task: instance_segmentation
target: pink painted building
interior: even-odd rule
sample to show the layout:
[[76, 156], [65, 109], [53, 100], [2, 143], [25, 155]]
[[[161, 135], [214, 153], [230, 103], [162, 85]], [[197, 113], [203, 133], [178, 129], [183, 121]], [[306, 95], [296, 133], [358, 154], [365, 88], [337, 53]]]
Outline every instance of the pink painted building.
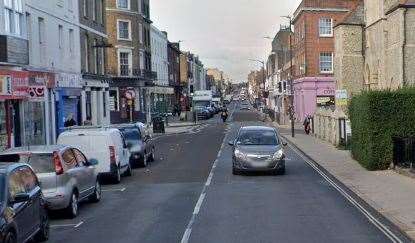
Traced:
[[327, 107], [334, 106], [335, 98], [335, 82], [333, 77], [304, 77], [306, 78], [301, 78], [294, 81], [294, 101], [295, 117], [298, 122], [302, 122], [306, 115], [313, 115], [318, 107]]

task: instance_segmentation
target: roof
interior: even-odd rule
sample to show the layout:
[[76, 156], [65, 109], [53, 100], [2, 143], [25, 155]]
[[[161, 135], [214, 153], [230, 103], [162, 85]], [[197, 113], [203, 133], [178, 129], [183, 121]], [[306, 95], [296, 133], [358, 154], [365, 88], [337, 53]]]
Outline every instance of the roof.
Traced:
[[55, 151], [60, 150], [68, 146], [64, 145], [42, 145], [40, 146], [30, 146], [18, 147], [6, 150], [1, 154], [25, 153], [23, 152], [38, 153], [52, 153]]
[[0, 173], [6, 173], [13, 170], [18, 167], [25, 165], [27, 164], [19, 163], [14, 163], [0, 162]]
[[270, 130], [274, 131], [275, 129], [276, 128], [265, 126], [247, 126], [240, 128], [243, 130]]
[[356, 7], [356, 8], [346, 15], [342, 22], [338, 23], [335, 27], [343, 25], [360, 25], [364, 26], [365, 25], [364, 14], [364, 7], [363, 2]]

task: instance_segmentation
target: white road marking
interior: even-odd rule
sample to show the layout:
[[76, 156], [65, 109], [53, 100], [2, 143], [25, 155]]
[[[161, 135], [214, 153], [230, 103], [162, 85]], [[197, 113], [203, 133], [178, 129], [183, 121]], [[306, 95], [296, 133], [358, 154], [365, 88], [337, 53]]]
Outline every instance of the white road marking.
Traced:
[[120, 191], [123, 192], [127, 189], [124, 187], [123, 188], [119, 188], [107, 189], [102, 189], [103, 192]]
[[[214, 162], [210, 171], [209, 175], [207, 179], [200, 195], [193, 211], [192, 217], [191, 218], [182, 237], [181, 243], [188, 243], [191, 235], [193, 225], [196, 219], [196, 217], [199, 213], [202, 206], [205, 198], [206, 198], [206, 192], [208, 188], [211, 184], [214, 174], [215, 168], [217, 167], [218, 159], [221, 155], [222, 149], [218, 152], [217, 158]], [[227, 136], [228, 135], [225, 135], [221, 145], [223, 145], [226, 140]]]
[[199, 198], [197, 203], [194, 209], [193, 214], [196, 215], [199, 213], [201, 207], [206, 195], [206, 193], [202, 193]]
[[50, 225], [51, 228], [55, 228], [68, 227], [77, 228], [83, 224], [85, 222], [81, 221], [79, 223], [75, 224], [66, 224]]
[[312, 162], [309, 159], [302, 155], [302, 153], [295, 148], [290, 144], [289, 143], [289, 147], [298, 155], [311, 167], [319, 174], [344, 197], [363, 214], [366, 218], [389, 238], [392, 242], [401, 243], [403, 242], [400, 238], [393, 233], [388, 227], [383, 224], [375, 217], [350, 195], [338, 185], [331, 179], [321, 170]]

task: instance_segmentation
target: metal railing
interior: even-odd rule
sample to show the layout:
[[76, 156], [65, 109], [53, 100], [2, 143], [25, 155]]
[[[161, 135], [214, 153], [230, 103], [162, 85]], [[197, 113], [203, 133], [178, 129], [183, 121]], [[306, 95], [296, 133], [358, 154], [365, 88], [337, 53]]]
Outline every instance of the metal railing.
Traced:
[[393, 139], [392, 137], [393, 143], [393, 162], [394, 166], [397, 166], [405, 168], [410, 168], [413, 170], [415, 166], [415, 137], [394, 137]]

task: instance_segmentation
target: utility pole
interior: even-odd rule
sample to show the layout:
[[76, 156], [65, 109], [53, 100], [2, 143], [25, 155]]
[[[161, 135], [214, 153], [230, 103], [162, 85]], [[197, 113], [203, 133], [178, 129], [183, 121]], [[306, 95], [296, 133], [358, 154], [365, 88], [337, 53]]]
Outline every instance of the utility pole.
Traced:
[[290, 103], [290, 107], [289, 112], [290, 110], [291, 129], [291, 134], [293, 138], [295, 137], [295, 133], [294, 116], [295, 112], [294, 111], [294, 97], [293, 78], [293, 57], [292, 38], [292, 25], [293, 25], [291, 16], [281, 16], [289, 20], [290, 35], [289, 42], [290, 62], [290, 91], [292, 98], [291, 96]]

